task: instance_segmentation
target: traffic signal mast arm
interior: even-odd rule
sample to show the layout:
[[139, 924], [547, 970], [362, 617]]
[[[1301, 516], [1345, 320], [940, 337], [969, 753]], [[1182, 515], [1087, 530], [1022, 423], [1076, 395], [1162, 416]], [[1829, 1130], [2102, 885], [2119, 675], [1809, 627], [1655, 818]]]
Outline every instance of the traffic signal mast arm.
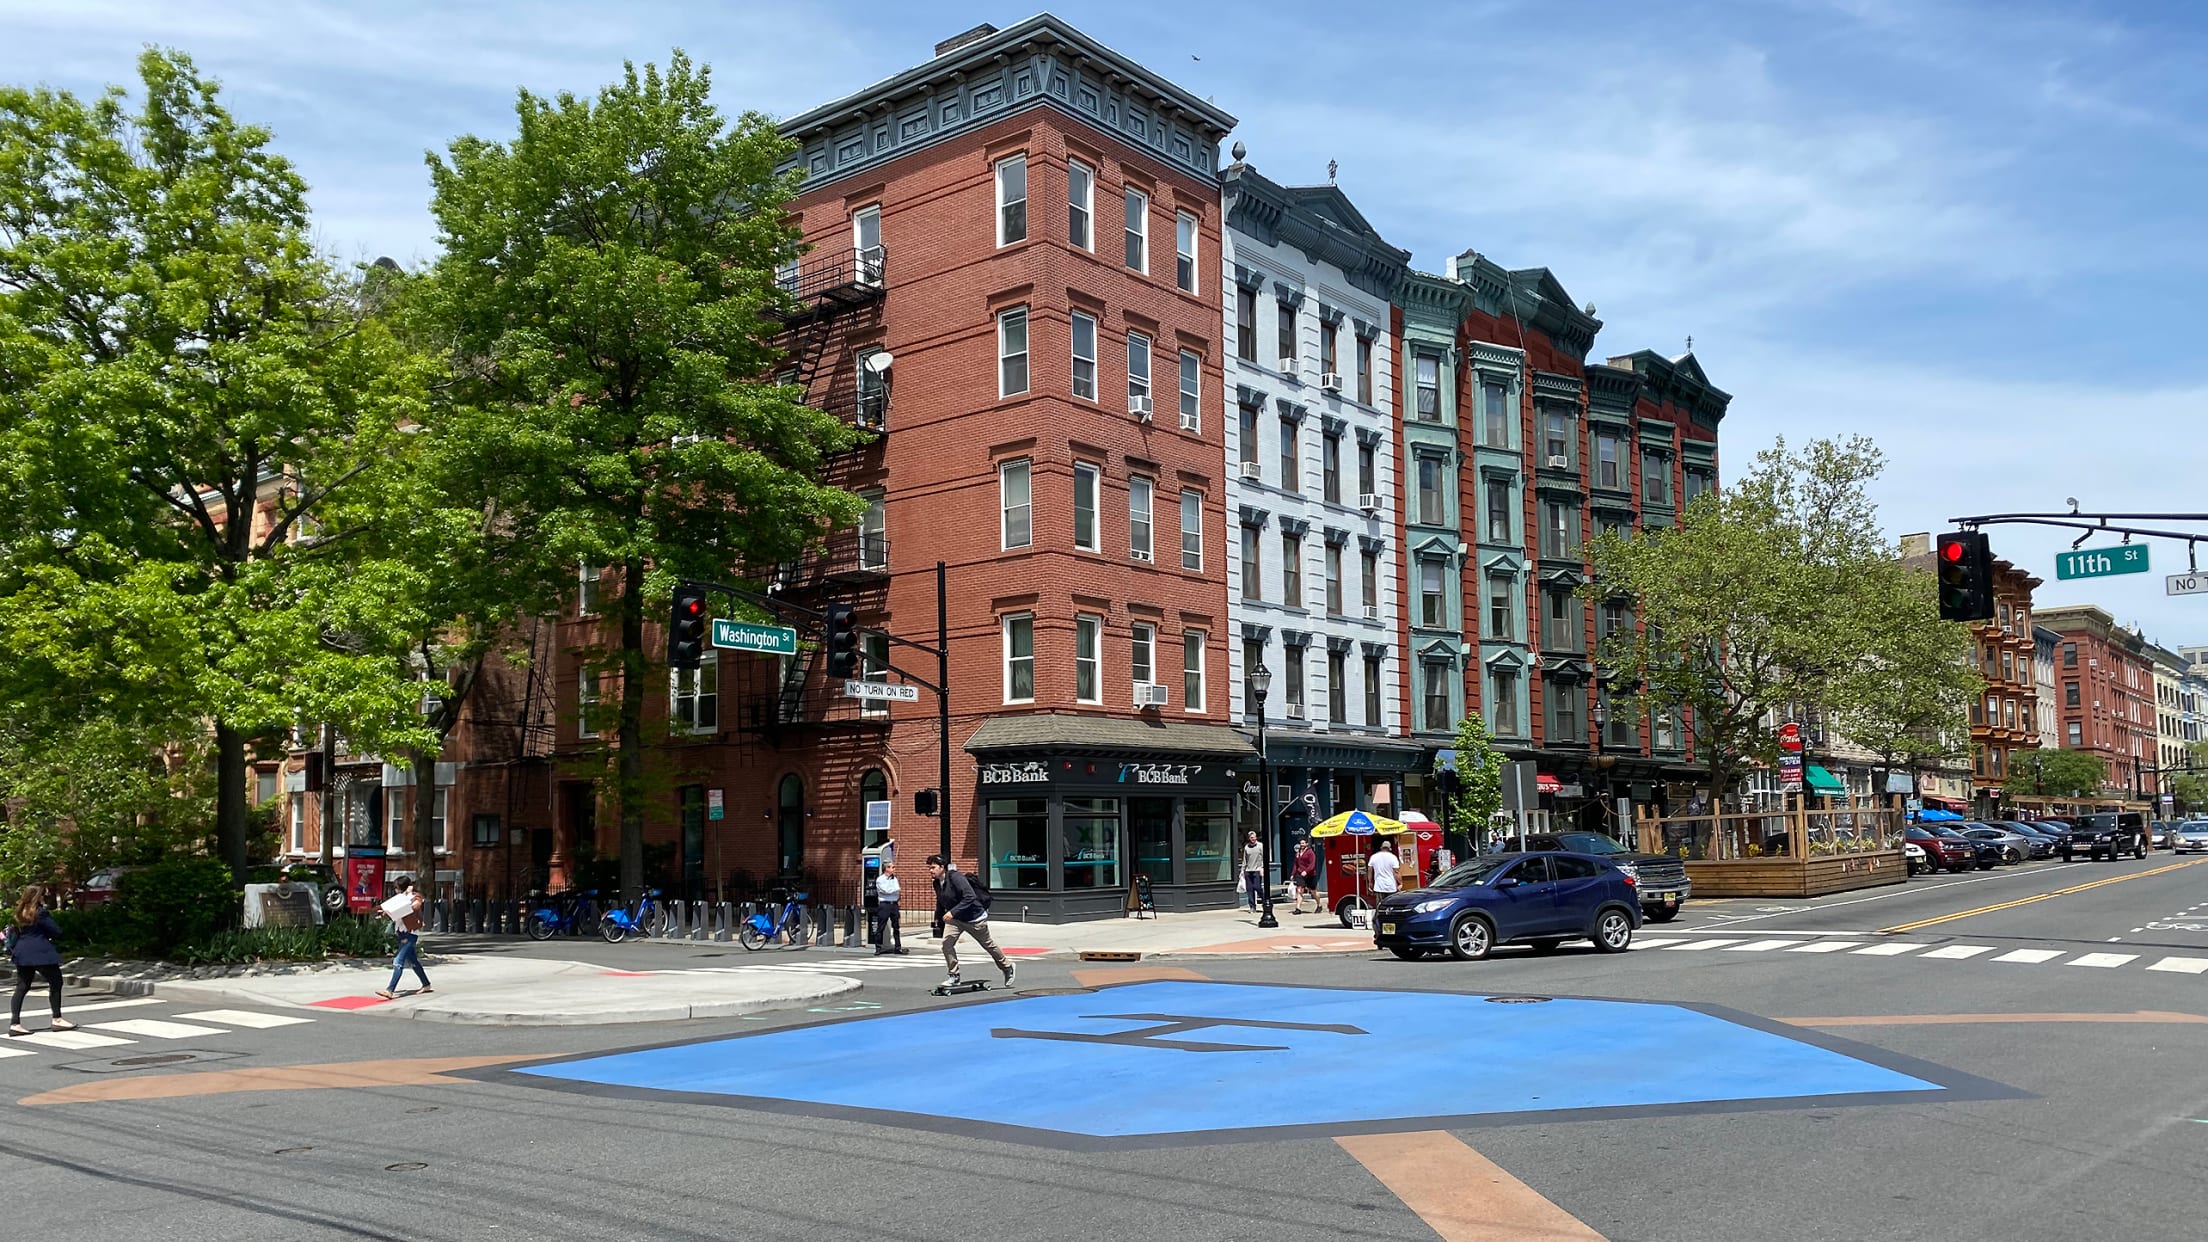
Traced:
[[2106, 533], [2186, 541], [2189, 549], [2196, 540], [2208, 538], [2208, 530], [2180, 531], [2115, 524], [2127, 521], [2146, 521], [2208, 524], [2208, 514], [2164, 513], [2120, 513], [2098, 514], [2073, 511], [2068, 513], [2011, 513], [1952, 518], [1951, 524], [1967, 529], [2000, 524], [2029, 524], [2085, 531], [2073, 545], [2074, 549], [2094, 533]]
[[[831, 609], [848, 607], [844, 605], [830, 605], [825, 609], [813, 609], [794, 604], [777, 596], [721, 583], [691, 581], [682, 585], [706, 591], [716, 592], [757, 605], [780, 620], [789, 614], [821, 622], [825, 628], [831, 617]], [[887, 631], [872, 631], [882, 634], [890, 643], [910, 648], [929, 655], [939, 656], [943, 654], [939, 648], [907, 640]], [[888, 664], [887, 669], [932, 692], [940, 692], [941, 686], [894, 664]]]

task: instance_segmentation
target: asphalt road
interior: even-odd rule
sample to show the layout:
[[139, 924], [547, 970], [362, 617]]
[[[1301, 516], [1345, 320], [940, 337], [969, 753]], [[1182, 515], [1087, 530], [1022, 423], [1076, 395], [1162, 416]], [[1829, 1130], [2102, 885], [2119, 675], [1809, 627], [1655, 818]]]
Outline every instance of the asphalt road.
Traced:
[[[749, 1019], [628, 1027], [501, 1029], [155, 1003], [78, 1011], [78, 1022], [132, 1043], [73, 1049], [0, 1044], [0, 1096], [7, 1104], [0, 1193], [40, 1238], [827, 1239], [1599, 1237], [1618, 1240], [2171, 1239], [2201, 1237], [2208, 1179], [2208, 871], [2161, 853], [2141, 862], [2036, 864], [1806, 902], [1700, 902], [1627, 955], [1507, 950], [1477, 965], [1362, 955], [1159, 963], [1169, 979], [1080, 963], [1023, 962], [1018, 992], [935, 1000], [932, 942], [915, 940], [911, 969], [867, 973], [859, 1000]], [[512, 947], [622, 965], [725, 953], [727, 949], [562, 944]], [[615, 1090], [513, 1072], [527, 1057], [554, 1073], [607, 1075], [631, 1065], [656, 1085]], [[1476, 1232], [1477, 1222], [1568, 1212], [1592, 1232]], [[1098, 1139], [929, 1115], [956, 1110], [1127, 1134]], [[1155, 1021], [1258, 1011], [1294, 1029]], [[1836, 1095], [1831, 1085], [1899, 1074], [1924, 1089]], [[1445, 1119], [1343, 1121], [1409, 1100]], [[672, 1052], [576, 1065], [560, 1059], [665, 1044]], [[1016, 1093], [1000, 1087], [1023, 1064], [1056, 1076]], [[1156, 1066], [1154, 1083], [1110, 1079], [1124, 1064]], [[113, 1061], [189, 1054], [196, 1059], [114, 1067]], [[1699, 1098], [1651, 1105], [1648, 1089]], [[1521, 1103], [1482, 1113], [1470, 1097]]]

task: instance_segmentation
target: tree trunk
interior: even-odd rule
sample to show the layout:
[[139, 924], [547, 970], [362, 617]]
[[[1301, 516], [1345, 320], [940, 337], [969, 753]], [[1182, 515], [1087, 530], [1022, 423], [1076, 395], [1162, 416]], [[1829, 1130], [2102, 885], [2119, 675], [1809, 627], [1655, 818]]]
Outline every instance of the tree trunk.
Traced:
[[232, 870], [234, 883], [243, 883], [247, 867], [247, 824], [246, 783], [247, 761], [244, 734], [218, 720], [214, 726], [218, 783], [216, 815], [217, 838], [219, 857]]
[[318, 833], [321, 865], [334, 871], [340, 819], [336, 813], [335, 790], [335, 767], [336, 755], [334, 727], [324, 723], [320, 733], [321, 767], [321, 787], [319, 798], [320, 829]]
[[647, 663], [643, 646], [643, 617], [644, 565], [639, 557], [626, 562], [621, 603], [622, 688], [618, 741], [617, 796], [620, 810], [619, 869], [622, 897], [632, 901], [643, 892], [643, 700]]
[[437, 756], [435, 752], [416, 750], [411, 755], [415, 800], [412, 816], [416, 881], [426, 900], [436, 900], [436, 856], [432, 834]]

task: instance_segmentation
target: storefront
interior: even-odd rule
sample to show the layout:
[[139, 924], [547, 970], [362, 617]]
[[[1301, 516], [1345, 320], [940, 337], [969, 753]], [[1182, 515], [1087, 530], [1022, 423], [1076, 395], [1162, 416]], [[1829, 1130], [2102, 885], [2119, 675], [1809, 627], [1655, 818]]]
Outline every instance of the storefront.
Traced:
[[985, 878], [995, 895], [992, 918], [1053, 923], [1123, 915], [1137, 875], [1147, 877], [1157, 910], [1225, 908], [1237, 897], [1235, 796], [1244, 777], [1256, 772], [1254, 749], [1230, 728], [1110, 718], [1038, 714], [988, 720], [964, 746], [977, 763], [976, 805]]
[[[1313, 825], [1341, 812], [1362, 810], [1398, 819], [1406, 808], [1424, 811], [1438, 820], [1441, 810], [1438, 799], [1429, 806], [1406, 800], [1406, 777], [1425, 765], [1428, 752], [1419, 746], [1362, 740], [1347, 742], [1276, 730], [1268, 733], [1265, 756], [1274, 787], [1275, 829], [1278, 837], [1270, 843], [1271, 881], [1283, 879], [1283, 861], [1292, 857], [1295, 843]], [[1264, 829], [1254, 801], [1245, 806], [1246, 826]]]

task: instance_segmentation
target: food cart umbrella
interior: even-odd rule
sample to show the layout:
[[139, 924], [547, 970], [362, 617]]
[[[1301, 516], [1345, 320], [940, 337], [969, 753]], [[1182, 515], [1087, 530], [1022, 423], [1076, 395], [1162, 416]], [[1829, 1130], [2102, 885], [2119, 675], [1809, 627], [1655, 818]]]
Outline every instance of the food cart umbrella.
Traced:
[[[1359, 809], [1338, 814], [1313, 827], [1309, 834], [1314, 838], [1332, 837], [1345, 834], [1356, 837], [1376, 835], [1394, 835], [1410, 830], [1403, 822], [1375, 815]], [[1360, 904], [1364, 904], [1364, 879], [1366, 872], [1363, 862], [1364, 849], [1361, 839], [1358, 844], [1358, 862], [1354, 868], [1357, 875], [1358, 890], [1357, 897]]]

